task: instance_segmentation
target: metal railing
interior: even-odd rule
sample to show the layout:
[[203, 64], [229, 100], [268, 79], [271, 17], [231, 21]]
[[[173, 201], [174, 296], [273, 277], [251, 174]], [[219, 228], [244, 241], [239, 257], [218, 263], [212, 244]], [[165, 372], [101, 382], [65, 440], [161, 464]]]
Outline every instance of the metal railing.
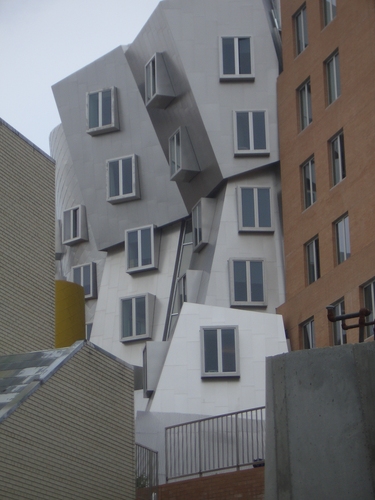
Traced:
[[242, 411], [194, 421], [172, 426], [166, 428], [165, 440], [166, 444], [166, 480], [192, 476], [201, 476], [205, 473], [226, 469], [239, 469], [245, 466], [264, 466], [265, 446], [265, 406]]
[[158, 482], [158, 452], [152, 450], [139, 444], [136, 444], [136, 489], [143, 489], [142, 495], [137, 495], [137, 498], [142, 498], [142, 500], [155, 499], [157, 498]]

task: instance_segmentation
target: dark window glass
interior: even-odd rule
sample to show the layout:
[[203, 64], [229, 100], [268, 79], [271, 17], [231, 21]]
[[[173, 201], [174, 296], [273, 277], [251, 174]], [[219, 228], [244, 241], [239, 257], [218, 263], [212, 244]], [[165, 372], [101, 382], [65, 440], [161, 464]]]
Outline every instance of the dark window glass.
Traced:
[[94, 128], [99, 126], [99, 95], [100, 94], [97, 93], [93, 94], [89, 94], [89, 128]]
[[129, 268], [133, 268], [138, 267], [138, 232], [136, 231], [132, 231], [127, 233], [128, 237], [128, 266]]
[[132, 169], [133, 157], [129, 157], [122, 160], [122, 194], [125, 194], [123, 195], [129, 194], [133, 192], [133, 177], [132, 173], [133, 173]]
[[242, 74], [250, 74], [251, 72], [250, 57], [250, 38], [246, 37], [248, 38], [239, 38], [238, 41], [239, 63], [239, 73]]
[[249, 122], [249, 116], [248, 112], [237, 112], [237, 146], [238, 150], [249, 150], [250, 148]]
[[235, 74], [235, 66], [234, 43], [234, 38], [222, 38], [223, 58], [223, 71], [224, 75], [230, 75]]
[[70, 211], [65, 211], [63, 215], [64, 237], [64, 241], [70, 240], [71, 238], [71, 211], [69, 210]]
[[253, 124], [254, 146], [254, 150], [261, 150], [266, 149], [266, 142], [265, 119], [265, 112], [253, 112]]
[[254, 188], [245, 188], [241, 190], [242, 194], [242, 223], [244, 227], [255, 227], [255, 222], [254, 199]]
[[102, 126], [111, 124], [112, 122], [111, 101], [111, 90], [107, 90], [102, 92]]
[[233, 264], [234, 286], [234, 300], [237, 302], [245, 302], [248, 300], [247, 293], [246, 264], [246, 261], [234, 261]]
[[133, 323], [132, 300], [133, 299], [127, 299], [122, 301], [122, 323], [123, 331], [122, 333], [123, 337], [131, 337], [133, 333], [133, 326], [132, 328]]
[[81, 268], [79, 267], [73, 269], [73, 280], [75, 284], [81, 285]]
[[250, 266], [251, 288], [251, 302], [264, 302], [263, 281], [263, 267], [262, 262], [258, 261], [250, 261]]
[[235, 344], [235, 333], [233, 329], [222, 329], [221, 333], [222, 345], [222, 372], [236, 372]]
[[109, 162], [109, 196], [112, 197], [118, 196], [120, 195], [119, 186], [119, 166], [118, 161], [112, 161], [114, 162]]
[[259, 223], [259, 227], [263, 228], [264, 227], [271, 227], [271, 223], [270, 200], [270, 190], [267, 188], [258, 188], [258, 203]]
[[204, 349], [205, 371], [207, 373], [218, 373], [218, 356], [217, 333], [217, 329], [213, 330], [204, 330]]
[[151, 254], [151, 232], [150, 228], [146, 228], [141, 230], [141, 244], [142, 260], [142, 264], [140, 265], [144, 266], [148, 265], [152, 263]]
[[77, 208], [72, 211], [72, 238], [75, 238], [79, 236], [78, 227], [78, 226], [79, 220], [78, 222], [79, 214], [79, 209]]
[[146, 307], [145, 298], [144, 296], [142, 297], [138, 297], [135, 299], [136, 319], [136, 335], [145, 335], [146, 333]]
[[90, 295], [91, 293], [91, 267], [90, 265], [86, 265], [84, 266], [83, 267], [83, 281], [82, 286], [84, 287], [84, 291], [85, 295]]

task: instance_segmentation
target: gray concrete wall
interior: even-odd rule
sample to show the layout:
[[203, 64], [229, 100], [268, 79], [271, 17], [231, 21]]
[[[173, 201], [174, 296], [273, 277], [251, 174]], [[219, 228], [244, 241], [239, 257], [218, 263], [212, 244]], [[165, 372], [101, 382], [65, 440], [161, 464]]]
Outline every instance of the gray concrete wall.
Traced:
[[366, 343], [295, 352], [268, 358], [266, 368], [266, 405], [267, 409], [266, 460], [266, 500], [343, 499], [373, 499], [375, 490], [375, 343]]

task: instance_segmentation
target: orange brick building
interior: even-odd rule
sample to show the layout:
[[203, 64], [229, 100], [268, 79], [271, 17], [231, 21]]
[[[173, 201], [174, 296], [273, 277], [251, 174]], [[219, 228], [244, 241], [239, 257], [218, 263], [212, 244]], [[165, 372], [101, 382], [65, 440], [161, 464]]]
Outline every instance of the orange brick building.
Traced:
[[[327, 319], [326, 305], [336, 305], [336, 313], [355, 312], [364, 306], [374, 310], [375, 282], [375, 75], [375, 4], [373, 0], [281, 0], [283, 70], [278, 81], [278, 108], [286, 278], [286, 301], [278, 310], [283, 316], [292, 349], [328, 346], [358, 340], [358, 329], [343, 332], [339, 324], [332, 325]], [[373, 332], [369, 327], [367, 336]]]

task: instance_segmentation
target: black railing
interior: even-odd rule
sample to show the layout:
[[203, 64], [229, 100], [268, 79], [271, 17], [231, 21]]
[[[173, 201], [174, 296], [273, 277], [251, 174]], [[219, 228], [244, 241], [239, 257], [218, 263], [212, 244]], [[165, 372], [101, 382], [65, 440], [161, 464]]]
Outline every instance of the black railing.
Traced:
[[239, 469], [246, 466], [264, 466], [265, 434], [265, 406], [242, 411], [194, 421], [172, 426], [166, 428], [166, 480], [190, 476], [201, 476], [205, 473], [226, 469]]
[[148, 448], [138, 444], [136, 444], [136, 489], [143, 489], [142, 495], [137, 495], [137, 498], [142, 498], [142, 500], [157, 500], [158, 480], [158, 453]]

